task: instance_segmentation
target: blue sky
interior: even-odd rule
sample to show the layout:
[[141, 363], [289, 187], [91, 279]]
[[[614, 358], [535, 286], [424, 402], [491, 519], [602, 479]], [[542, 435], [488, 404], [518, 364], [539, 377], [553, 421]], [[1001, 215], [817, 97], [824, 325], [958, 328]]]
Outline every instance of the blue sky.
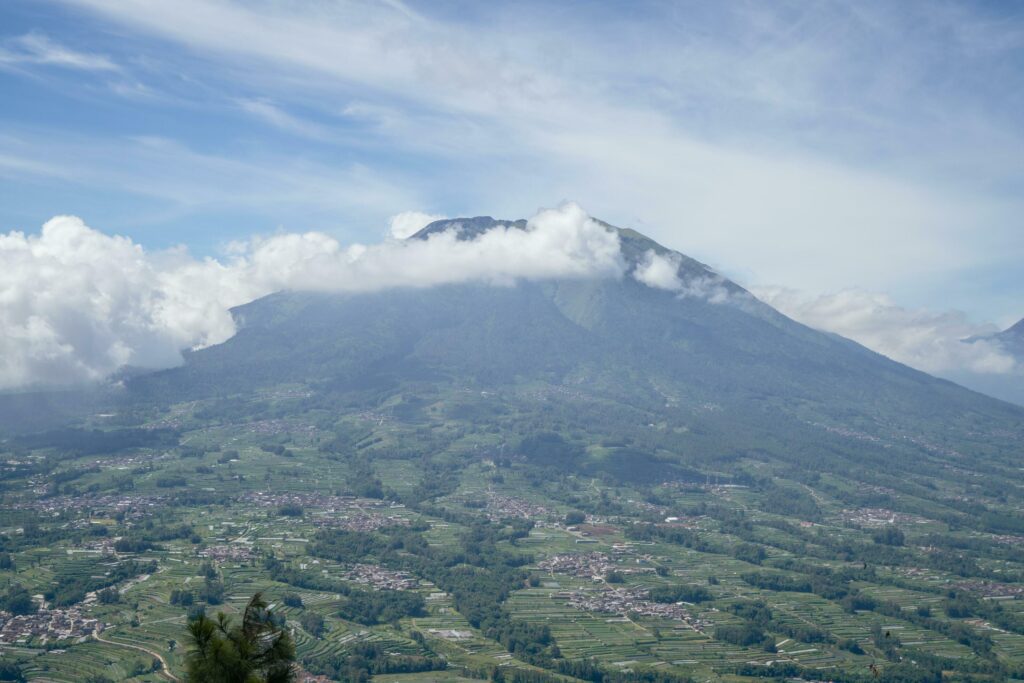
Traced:
[[434, 214], [521, 217], [571, 199], [607, 221], [636, 228], [752, 287], [778, 287], [810, 299], [852, 289], [886, 297], [886, 306], [941, 316], [958, 309], [971, 324], [1008, 324], [1024, 315], [1024, 29], [1024, 9], [1017, 3], [897, 2], [576, 2], [544, 3], [281, 1], [6, 0], [0, 10], [0, 231], [36, 232], [54, 214], [74, 214], [101, 233], [126, 235], [151, 251], [184, 244], [196, 256], [220, 254], [231, 241], [281, 232], [322, 231], [345, 243], [378, 241], [395, 213], [413, 210]]

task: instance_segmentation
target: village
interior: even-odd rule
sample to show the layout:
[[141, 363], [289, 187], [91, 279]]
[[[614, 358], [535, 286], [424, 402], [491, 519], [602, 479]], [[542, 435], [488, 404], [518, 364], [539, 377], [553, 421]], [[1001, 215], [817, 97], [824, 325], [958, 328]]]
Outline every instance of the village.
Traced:
[[538, 563], [538, 568], [548, 572], [564, 574], [577, 577], [590, 578], [595, 581], [603, 581], [606, 575], [617, 569], [616, 563], [604, 553], [597, 552], [583, 554], [571, 553], [554, 555], [549, 558]]
[[53, 641], [82, 640], [102, 630], [103, 625], [97, 619], [85, 616], [81, 608], [77, 606], [67, 608], [53, 609], [40, 609], [34, 613], [23, 615], [14, 615], [0, 611], [0, 645], [25, 644], [31, 641], [37, 645], [45, 645]]
[[899, 512], [883, 508], [866, 508], [848, 509], [842, 510], [840, 514], [841, 519], [846, 523], [869, 528], [898, 524], [923, 524], [930, 521], [917, 515]]
[[546, 518], [552, 516], [552, 511], [547, 507], [517, 498], [497, 494], [489, 491], [487, 495], [486, 511], [488, 518], [494, 521], [510, 518], [517, 518], [535, 520]]
[[554, 593], [551, 598], [566, 600], [571, 607], [586, 612], [607, 613], [620, 615], [624, 617], [636, 616], [653, 617], [681, 621], [694, 630], [703, 632], [707, 625], [703, 620], [694, 616], [683, 603], [657, 603], [648, 599], [648, 591], [641, 588], [610, 588], [605, 590], [589, 591], [571, 591]]
[[415, 590], [419, 585], [419, 579], [406, 572], [390, 570], [375, 564], [364, 564], [360, 563], [343, 572], [340, 577], [346, 580], [370, 586], [377, 590]]
[[214, 545], [199, 549], [196, 553], [198, 557], [211, 560], [217, 562], [247, 562], [251, 561], [257, 557], [257, 553], [251, 545], [239, 543], [227, 545]]
[[[655, 572], [655, 567], [649, 563], [654, 560], [649, 554], [637, 555], [636, 550], [631, 543], [617, 543], [612, 546], [611, 551], [614, 558], [603, 552], [555, 554], [538, 563], [538, 568], [545, 571], [584, 578], [590, 578], [595, 581], [604, 581], [610, 572], [626, 575], [646, 574]], [[632, 564], [619, 564], [617, 561], [627, 557]]]
[[43, 497], [28, 500], [21, 503], [26, 508], [40, 513], [44, 516], [55, 517], [72, 513], [85, 514], [91, 517], [110, 517], [117, 516], [126, 520], [134, 520], [143, 519], [167, 504], [168, 497], [164, 495], [134, 494], [123, 494], [87, 495], [66, 495]]

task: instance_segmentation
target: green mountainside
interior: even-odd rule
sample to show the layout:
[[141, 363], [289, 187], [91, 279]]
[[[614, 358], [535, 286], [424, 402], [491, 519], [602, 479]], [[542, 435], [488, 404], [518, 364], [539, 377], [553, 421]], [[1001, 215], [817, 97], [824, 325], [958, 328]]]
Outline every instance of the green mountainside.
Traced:
[[[800, 464], [805, 457], [853, 460], [851, 466], [861, 466], [864, 452], [877, 453], [888, 467], [911, 470], [937, 458], [984, 458], [993, 463], [1011, 464], [1017, 455], [1024, 411], [900, 365], [845, 339], [815, 331], [786, 318], [729, 281], [719, 280], [732, 296], [724, 304], [650, 288], [629, 277], [518, 283], [514, 286], [457, 285], [356, 294], [277, 293], [236, 310], [239, 334], [224, 344], [189, 355], [184, 367], [133, 379], [129, 386], [136, 396], [192, 398], [226, 396], [297, 382], [310, 387], [317, 401], [372, 408], [392, 406], [410, 419], [427, 420], [423, 405], [464, 391], [488, 392], [488, 403], [512, 403], [529, 412], [531, 391], [553, 396], [535, 408], [549, 412], [553, 403], [566, 411], [567, 426], [596, 440], [621, 437], [620, 429], [647, 430], [657, 455], [685, 462], [714, 462], [756, 449], [769, 458]], [[465, 240], [497, 223], [488, 217], [434, 223], [413, 239], [456, 226]], [[632, 264], [649, 249], [667, 251], [638, 233], [622, 229], [623, 255]], [[680, 255], [681, 278], [716, 276], [703, 265]]]

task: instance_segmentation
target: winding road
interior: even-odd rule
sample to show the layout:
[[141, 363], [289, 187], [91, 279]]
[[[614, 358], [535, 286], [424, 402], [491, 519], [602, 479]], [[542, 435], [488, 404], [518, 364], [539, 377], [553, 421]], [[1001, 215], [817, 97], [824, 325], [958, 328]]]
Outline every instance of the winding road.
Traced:
[[167, 662], [161, 654], [142, 646], [118, 642], [101, 637], [98, 625], [93, 633], [93, 637], [99, 642], [110, 644], [133, 649], [144, 652], [160, 661], [161, 665], [161, 669], [160, 673], [165, 676], [168, 680], [180, 683], [181, 680], [171, 673]]

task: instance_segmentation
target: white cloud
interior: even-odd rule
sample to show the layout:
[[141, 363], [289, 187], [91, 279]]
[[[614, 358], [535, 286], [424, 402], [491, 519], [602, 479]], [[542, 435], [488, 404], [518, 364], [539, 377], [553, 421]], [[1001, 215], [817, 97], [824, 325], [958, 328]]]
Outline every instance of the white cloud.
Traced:
[[389, 222], [389, 235], [396, 239], [405, 239], [411, 236], [427, 225], [435, 221], [446, 218], [442, 215], [430, 214], [418, 211], [406, 211], [392, 216]]
[[654, 250], [648, 250], [645, 254], [643, 259], [636, 267], [633, 272], [633, 277], [642, 283], [650, 287], [672, 291], [682, 290], [683, 284], [678, 274], [681, 263], [677, 255], [673, 253], [662, 255], [657, 254]]
[[721, 277], [710, 271], [694, 276], [680, 276], [682, 260], [678, 253], [672, 252], [658, 254], [653, 249], [647, 251], [632, 272], [632, 276], [638, 281], [650, 287], [675, 292], [681, 297], [703, 298], [712, 303], [722, 303], [729, 300], [730, 295]]
[[964, 313], [957, 311], [936, 312], [899, 306], [887, 296], [858, 290], [848, 290], [826, 295], [814, 296], [783, 288], [754, 288], [754, 293], [758, 298], [798, 321], [814, 328], [835, 333], [854, 340], [875, 351], [912, 367], [937, 375], [960, 377], [968, 373], [988, 375], [1009, 374], [1023, 370], [1018, 362], [995, 342], [980, 339], [967, 344], [964, 340], [991, 334], [998, 329], [992, 325], [978, 325], [971, 322]]
[[570, 204], [539, 212], [524, 229], [496, 228], [472, 240], [459, 240], [451, 231], [412, 241], [389, 240], [379, 244], [345, 246], [324, 233], [281, 234], [237, 244], [225, 260], [195, 259], [182, 249], [150, 253], [127, 238], [102, 234], [71, 215], [49, 220], [37, 236], [12, 231], [0, 238], [0, 388], [97, 380], [126, 365], [153, 368], [168, 367], [181, 363], [180, 350], [223, 342], [236, 332], [229, 309], [277, 290], [370, 291], [394, 287], [422, 287], [467, 281], [509, 286], [520, 279], [621, 276], [622, 267], [618, 236], [591, 219], [578, 205]]
[[169, 254], [162, 265], [127, 238], [108, 236], [90, 229], [77, 218], [64, 216], [47, 221], [38, 237], [15, 232], [0, 236], [0, 363], [0, 387], [97, 379], [124, 365], [163, 367], [180, 362], [180, 350], [194, 344], [222, 340], [232, 324], [226, 311], [209, 306], [209, 297], [219, 294], [174, 276], [179, 258]]
[[256, 240], [251, 243], [243, 263], [234, 265], [244, 273], [246, 281], [262, 283], [271, 290], [283, 288], [334, 291], [371, 291], [393, 287], [418, 287], [473, 281], [491, 284], [510, 284], [519, 279], [540, 279], [560, 277], [616, 276], [622, 273], [622, 267], [618, 236], [591, 219], [578, 204], [568, 203], [559, 208], [541, 211], [529, 220], [525, 230], [509, 227], [497, 227], [471, 240], [459, 240], [453, 230], [435, 234], [424, 240], [387, 241], [379, 244], [344, 246], [322, 233], [292, 234]]
[[0, 48], [0, 65], [20, 65], [24, 64], [53, 66], [86, 71], [118, 71], [118, 66], [108, 58], [102, 55], [76, 51], [61, 45], [38, 33], [31, 33], [5, 41]]

